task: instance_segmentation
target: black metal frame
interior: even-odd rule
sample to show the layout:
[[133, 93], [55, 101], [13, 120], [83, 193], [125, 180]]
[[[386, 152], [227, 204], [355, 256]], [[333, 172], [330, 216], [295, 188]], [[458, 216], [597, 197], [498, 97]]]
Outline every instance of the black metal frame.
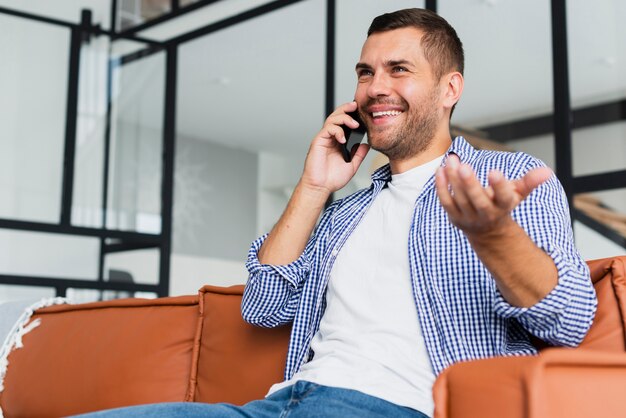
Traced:
[[573, 197], [574, 193], [572, 161], [572, 141], [571, 137], [572, 127], [572, 115], [569, 86], [569, 75], [566, 18], [566, 9], [565, 0], [551, 0], [552, 34], [554, 107], [554, 140], [556, 172], [563, 186], [570, 208], [573, 208]]
[[336, 0], [327, 0], [326, 5], [326, 54], [325, 77], [325, 116], [331, 115], [335, 108], [335, 67], [336, 21]]
[[[171, 11], [159, 17], [153, 19], [149, 21], [125, 30], [119, 31], [119, 36], [133, 35], [140, 31], [148, 29], [193, 11], [221, 0], [201, 0], [181, 8], [178, 0], [171, 0]], [[117, 13], [117, 6], [113, 12]], [[113, 24], [115, 24], [116, 20], [112, 20]], [[116, 2], [118, 0], [112, 0]]]
[[[13, 230], [78, 236], [98, 238], [100, 242], [100, 253], [97, 279], [75, 279], [21, 275], [0, 274], [0, 284], [33, 286], [55, 288], [57, 296], [65, 296], [68, 288], [105, 290], [154, 292], [160, 296], [168, 295], [169, 279], [169, 262], [171, 242], [171, 215], [172, 193], [163, 193], [163, 205], [169, 208], [162, 211], [162, 230], [160, 234], [152, 234], [106, 229], [110, 140], [111, 78], [112, 69], [110, 64], [107, 79], [107, 122], [105, 130], [105, 151], [102, 228], [79, 227], [71, 225], [71, 213], [73, 196], [79, 81], [81, 46], [93, 36], [107, 36], [112, 39], [114, 33], [91, 24], [91, 12], [85, 9], [81, 14], [81, 22], [77, 24], [0, 7], [0, 13], [60, 27], [70, 30], [70, 38], [64, 152], [62, 174], [61, 208], [58, 224], [8, 219], [0, 219], [0, 228]], [[157, 247], [161, 250], [161, 266], [159, 283], [155, 285], [104, 281], [104, 258], [107, 253]], [[164, 155], [164, 176], [163, 189], [171, 188], [173, 174], [173, 151], [168, 155]], [[116, 39], [126, 39], [144, 43], [155, 49], [163, 50], [162, 43], [129, 34], [116, 35]], [[166, 78], [166, 86], [170, 100], [175, 94], [175, 74]], [[164, 144], [168, 149], [172, 149], [173, 138], [172, 129], [168, 128], [164, 135]], [[112, 1], [112, 13], [116, 12], [116, 0]], [[173, 113], [169, 123], [173, 128]], [[114, 244], [107, 243], [110, 240], [116, 240]], [[171, 105], [167, 111], [174, 112]]]
[[[168, 39], [162, 43], [163, 46], [178, 45], [198, 38], [233, 26], [293, 4], [300, 2], [305, 0], [276, 0], [271, 2], [240, 13], [216, 22], [212, 23], [175, 37]], [[216, 0], [198, 2], [180, 9], [178, 12], [171, 12], [138, 26], [144, 29], [156, 25], [153, 22], [163, 23], [175, 19], [188, 12], [197, 9], [196, 5], [201, 5], [205, 6], [214, 3]], [[161, 49], [152, 45], [121, 57], [121, 63], [126, 64], [153, 54]], [[133, 33], [137, 31], [135, 28], [122, 33]], [[127, 34], [124, 36], [132, 36]]]
[[432, 11], [436, 13], [437, 13], [437, 0], [425, 0], [425, 9]]
[[69, 66], [65, 136], [65, 146], [63, 168], [62, 186], [61, 209], [60, 223], [63, 225], [71, 225], [71, 214], [74, 177], [75, 144], [76, 140], [79, 76], [80, 52], [83, 34], [83, 26], [87, 27], [91, 24], [90, 19], [90, 15], [84, 14], [81, 24], [81, 28], [71, 28], [70, 45]]
[[163, 164], [161, 199], [161, 233], [159, 273], [159, 294], [167, 295], [169, 291], [169, 280], [171, 251], [172, 231], [173, 203], [175, 144], [176, 127], [175, 129], [177, 74], [177, 59], [178, 45], [168, 45], [166, 49], [166, 75], [164, 119]]
[[[516, 120], [477, 128], [478, 130], [487, 134], [490, 139], [500, 142], [505, 142], [520, 139], [526, 139], [534, 136], [550, 134], [553, 132], [554, 124], [554, 119], [552, 114], [546, 114], [519, 120]], [[573, 130], [621, 121], [626, 121], [626, 99], [617, 100], [580, 108], [572, 110], [572, 128]]]
[[110, 38], [130, 40], [141, 42], [150, 45], [162, 45], [161, 42], [130, 34], [125, 34], [121, 33], [117, 34], [111, 30], [102, 29], [99, 25], [95, 25], [84, 27], [82, 23], [79, 24], [58, 19], [50, 18], [30, 13], [23, 12], [4, 7], [0, 7], [0, 14], [12, 16], [49, 24], [61, 27], [65, 27], [71, 29], [79, 29], [86, 33], [94, 35], [104, 35]]
[[[0, 13], [67, 28], [71, 31], [61, 209], [60, 222], [56, 224], [0, 219], [0, 229], [8, 229], [100, 238], [100, 255], [97, 281], [13, 275], [0, 275], [0, 284], [10, 284], [55, 287], [58, 295], [65, 295], [67, 288], [154, 292], [161, 296], [168, 295], [172, 231], [175, 140], [175, 117], [178, 45], [269, 13], [304, 0], [276, 0], [161, 42], [137, 36], [139, 32], [216, 2], [218, 0], [202, 0], [181, 8], [178, 0], [171, 0], [171, 12], [153, 20], [124, 31], [116, 31], [118, 0], [111, 0], [111, 31], [92, 25], [90, 12], [84, 12], [80, 24], [72, 23], [0, 7]], [[148, 47], [119, 59], [119, 66], [164, 50], [166, 55], [165, 101], [163, 134], [163, 154], [161, 196], [161, 234], [150, 234], [106, 229], [107, 218], [111, 112], [111, 82], [113, 63], [109, 64], [107, 83], [108, 97], [104, 152], [102, 229], [71, 226], [71, 215], [74, 168], [80, 56], [81, 43], [90, 36], [107, 35], [111, 40], [126, 39], [144, 43]], [[575, 177], [572, 173], [572, 146], [571, 135], [572, 129], [603, 121], [626, 119], [626, 100], [579, 110], [572, 112], [569, 93], [567, 49], [566, 10], [565, 0], [552, 0], [552, 40], [553, 44], [554, 114], [533, 119], [533, 123], [516, 123], [484, 128], [497, 136], [505, 136], [495, 133], [508, 129], [516, 135], [530, 136], [527, 128], [554, 131], [557, 173], [565, 189], [571, 209], [574, 193], [626, 187], [626, 170], [596, 175]], [[157, 247], [160, 251], [159, 282], [155, 285], [104, 281], [104, 267], [106, 254]], [[331, 114], [335, 106], [335, 50], [336, 0], [327, 0], [325, 115]], [[613, 234], [601, 229], [605, 228], [582, 213], [573, 210], [574, 217], [610, 238]], [[437, 12], [437, 0], [425, 0], [425, 8]], [[613, 240], [624, 246], [625, 240], [617, 235]]]

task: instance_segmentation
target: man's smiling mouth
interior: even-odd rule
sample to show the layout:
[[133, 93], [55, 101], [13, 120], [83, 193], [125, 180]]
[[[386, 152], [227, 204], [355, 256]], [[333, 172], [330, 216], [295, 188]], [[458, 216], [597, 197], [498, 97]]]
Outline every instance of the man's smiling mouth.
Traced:
[[396, 116], [402, 114], [400, 113], [404, 113], [402, 111], [394, 110], [388, 110], [390, 111], [386, 111], [372, 112], [371, 114], [373, 118], [378, 118], [388, 116]]

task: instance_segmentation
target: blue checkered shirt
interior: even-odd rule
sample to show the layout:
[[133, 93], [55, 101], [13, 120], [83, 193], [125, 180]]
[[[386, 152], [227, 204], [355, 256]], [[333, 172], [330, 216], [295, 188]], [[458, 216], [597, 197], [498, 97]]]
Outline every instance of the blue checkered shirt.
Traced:
[[[567, 202], [561, 186], [555, 176], [537, 188], [512, 212], [512, 216], [539, 247], [552, 257], [558, 271], [558, 284], [547, 296], [532, 307], [522, 308], [510, 305], [501, 295], [492, 276], [476, 255], [462, 231], [451, 224], [436, 195], [433, 175], [416, 200], [408, 245], [410, 272], [417, 313], [433, 368], [437, 374], [446, 367], [458, 361], [496, 356], [529, 355], [538, 352], [529, 340], [531, 334], [553, 345], [576, 346], [581, 342], [593, 321], [597, 302], [587, 267], [574, 245]], [[310, 344], [325, 310], [325, 294], [333, 263], [346, 240], [378, 194], [392, 178], [388, 164], [372, 174], [372, 185], [332, 204], [324, 213], [303, 254], [295, 261], [287, 265], [265, 265], [258, 262], [257, 253], [267, 235], [255, 241], [250, 249], [247, 265], [250, 274], [242, 300], [242, 314], [246, 321], [266, 328], [293, 322], [284, 378], [289, 380], [311, 356]], [[456, 137], [447, 153], [455, 153], [461, 161], [472, 166], [482, 184], [487, 186], [487, 174], [497, 168], [509, 179], [519, 178], [531, 169], [542, 166], [542, 162], [526, 154], [476, 150], [461, 137]]]

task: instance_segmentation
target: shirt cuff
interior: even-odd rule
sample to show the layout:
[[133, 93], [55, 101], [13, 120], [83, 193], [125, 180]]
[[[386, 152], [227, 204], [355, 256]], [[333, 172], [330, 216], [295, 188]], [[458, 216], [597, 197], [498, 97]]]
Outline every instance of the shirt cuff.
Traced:
[[264, 242], [269, 234], [265, 234], [253, 242], [248, 253], [248, 258], [246, 263], [246, 267], [250, 275], [249, 282], [253, 282], [257, 280], [261, 277], [272, 276], [279, 276], [288, 282], [293, 288], [297, 288], [304, 280], [310, 269], [310, 264], [305, 252], [296, 260], [288, 264], [282, 265], [261, 264], [258, 258], [258, 252]]
[[495, 312], [502, 317], [507, 318], [515, 318], [522, 319], [527, 317], [537, 319], [543, 318], [565, 310], [569, 303], [570, 297], [569, 286], [565, 282], [571, 271], [570, 265], [556, 248], [544, 248], [543, 250], [551, 257], [557, 269], [557, 273], [558, 277], [557, 284], [545, 297], [532, 306], [528, 307], [517, 307], [510, 304], [502, 295], [499, 289], [496, 286], [496, 294], [494, 304]]

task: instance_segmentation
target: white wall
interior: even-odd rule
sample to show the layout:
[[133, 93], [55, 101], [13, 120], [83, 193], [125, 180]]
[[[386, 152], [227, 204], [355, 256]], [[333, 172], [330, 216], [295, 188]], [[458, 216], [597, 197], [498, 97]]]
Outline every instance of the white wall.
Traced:
[[[228, 286], [245, 283], [247, 279], [247, 272], [243, 261], [235, 261], [216, 258], [173, 253], [170, 260], [170, 296], [176, 296], [194, 294], [204, 285]], [[150, 249], [117, 254], [108, 261], [107, 268], [113, 268], [129, 272], [138, 283], [147, 284], [157, 284], [159, 253]]]
[[257, 234], [258, 236], [270, 231], [282, 213], [302, 173], [305, 155], [282, 155], [266, 152], [259, 153], [258, 191]]
[[[256, 179], [258, 175], [257, 155], [249, 152], [230, 148], [204, 140], [178, 136], [176, 151], [173, 230], [170, 278], [170, 295], [192, 294], [205, 284], [218, 285], [243, 284], [247, 277], [245, 262], [249, 245], [256, 236], [257, 196]], [[129, 272], [136, 283], [157, 284], [159, 265], [158, 250], [142, 250], [114, 254], [107, 257], [106, 270], [113, 268]], [[158, 207], [152, 207], [151, 211], [129, 211], [138, 218], [151, 216], [160, 221]], [[134, 159], [134, 154], [129, 154], [129, 158]], [[141, 165], [139, 160], [134, 163]], [[140, 168], [139, 172], [147, 170]]]
[[[59, 196], [61, 185], [60, 167], [62, 163], [63, 147], [65, 131], [65, 114], [67, 82], [68, 32], [58, 28], [0, 15], [0, 27], [2, 31], [0, 38], [0, 165], [0, 196], [0, 216], [41, 221], [54, 221], [58, 216], [60, 208]], [[24, 48], [24, 39], [30, 39], [28, 48]]]
[[576, 239], [577, 246], [583, 259], [590, 260], [626, 254], [626, 250], [620, 246], [608, 240], [600, 234], [577, 221], [574, 224], [574, 232]]
[[205, 140], [178, 136], [176, 151], [174, 203], [173, 248], [174, 253], [236, 261], [245, 261], [249, 245], [256, 236], [258, 156], [251, 152], [232, 148]]
[[213, 257], [202, 257], [179, 254], [173, 254], [171, 261], [171, 279], [170, 292], [171, 296], [190, 294], [196, 293], [198, 289], [205, 285], [228, 286], [240, 284], [245, 284], [248, 274], [243, 262], [212, 258]]

